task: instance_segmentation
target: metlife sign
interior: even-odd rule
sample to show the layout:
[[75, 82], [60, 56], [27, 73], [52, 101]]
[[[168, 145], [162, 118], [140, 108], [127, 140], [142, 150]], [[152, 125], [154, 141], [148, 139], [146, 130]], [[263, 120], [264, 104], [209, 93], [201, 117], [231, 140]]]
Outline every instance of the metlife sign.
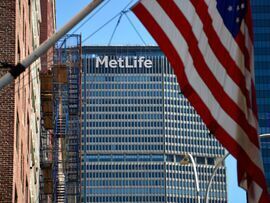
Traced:
[[153, 67], [153, 63], [152, 60], [146, 58], [142, 56], [143, 57], [126, 57], [110, 58], [107, 56], [103, 56], [105, 57], [96, 57], [95, 66], [97, 68], [109, 68], [113, 69], [120, 68], [129, 68], [127, 69], [134, 68], [146, 68], [148, 69]]

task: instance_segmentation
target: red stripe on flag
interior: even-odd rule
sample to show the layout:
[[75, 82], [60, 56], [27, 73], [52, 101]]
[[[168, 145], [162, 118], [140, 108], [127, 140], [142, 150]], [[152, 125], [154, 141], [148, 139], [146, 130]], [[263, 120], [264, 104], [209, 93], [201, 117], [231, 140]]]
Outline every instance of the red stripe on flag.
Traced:
[[193, 63], [195, 68], [209, 89], [212, 93], [223, 109], [245, 132], [253, 143], [259, 148], [258, 136], [257, 135], [257, 130], [249, 124], [244, 112], [240, 109], [234, 101], [229, 97], [208, 67], [200, 50], [198, 46], [198, 41], [195, 36], [192, 30], [191, 26], [179, 8], [175, 4], [173, 1], [168, 1], [158, 0], [158, 2], [167, 14], [169, 16], [185, 39], [189, 47], [189, 51], [193, 59]]
[[228, 74], [232, 79], [239, 87], [242, 91], [246, 98], [247, 104], [248, 107], [251, 108], [251, 103], [248, 95], [248, 91], [246, 87], [246, 84], [245, 77], [240, 70], [236, 63], [231, 57], [229, 53], [225, 47], [223, 45], [218, 35], [213, 27], [211, 17], [208, 12], [208, 8], [204, 1], [190, 0], [194, 7], [203, 24], [203, 29], [208, 39], [209, 44], [220, 62], [226, 69]]
[[239, 47], [241, 51], [244, 55], [245, 64], [245, 68], [249, 71], [251, 71], [250, 62], [250, 54], [246, 46], [245, 45], [245, 35], [244, 37], [243, 33], [239, 32], [239, 33], [236, 38], [235, 40]]
[[252, 15], [250, 1], [247, 1], [247, 15], [245, 17], [245, 21], [247, 25], [248, 29], [248, 32], [252, 42], [254, 41], [253, 25]]
[[[236, 41], [242, 52], [243, 54], [244, 52], [245, 63], [245, 67], [250, 73], [252, 76], [251, 68], [253, 68], [252, 63], [251, 65], [250, 55], [254, 53], [253, 52], [251, 49], [250, 52], [246, 46], [245, 41], [245, 37], [243, 33], [241, 32], [239, 32], [238, 37], [237, 35]], [[252, 77], [250, 82], [251, 84], [251, 103], [251, 107], [253, 114], [253, 115], [256, 119], [258, 122], [258, 115], [257, 108], [256, 99], [254, 99], [256, 95], [255, 93], [254, 82], [253, 78]]]
[[[245, 44], [245, 36], [240, 32], [236, 38], [235, 40], [240, 48], [242, 52], [243, 54], [244, 52], [245, 66], [245, 67], [250, 73], [252, 76], [251, 68], [253, 68], [252, 63], [251, 65], [250, 55], [253, 54], [252, 50], [249, 51]], [[252, 96], [251, 96], [250, 100], [252, 112], [253, 112], [253, 116], [258, 120], [257, 107], [256, 100], [253, 98], [257, 98]], [[251, 89], [252, 95], [256, 95], [255, 92], [254, 93], [252, 89], [254, 86], [254, 81], [252, 77], [250, 82], [251, 84]]]
[[258, 112], [256, 100], [256, 91], [255, 86], [252, 80], [251, 90], [252, 100], [252, 108], [254, 112], [256, 112], [255, 114], [257, 119], [258, 119], [258, 113], [257, 112]]
[[181, 60], [178, 54], [164, 32], [159, 26], [149, 12], [145, 9], [143, 5], [139, 3], [132, 10], [145, 26], [155, 39], [168, 58], [174, 70], [181, 88], [181, 90], [195, 108], [199, 114], [202, 118], [208, 128], [211, 129], [214, 134], [217, 138], [229, 151], [237, 160], [239, 165], [243, 171], [247, 172], [248, 176], [262, 187], [263, 190], [260, 201], [259, 203], [269, 203], [268, 195], [266, 189], [266, 184], [263, 172], [257, 167], [245, 152], [239, 145], [236, 141], [231, 138], [226, 132], [217, 122], [212, 116], [210, 111], [197, 94], [189, 83], [185, 74], [183, 62]]
[[[253, 24], [252, 12], [251, 5], [250, 1], [247, 1], [247, 15], [245, 17], [245, 22], [246, 24], [248, 29], [247, 30], [248, 33], [251, 41], [253, 42], [254, 41]], [[256, 93], [254, 81], [254, 77], [252, 80], [252, 85], [251, 89], [252, 93], [252, 98], [255, 98], [253, 99], [252, 100], [252, 108], [257, 120], [258, 120], [258, 113], [256, 101]], [[248, 51], [251, 52], [253, 52], [253, 50]], [[254, 65], [253, 63], [252, 65]]]

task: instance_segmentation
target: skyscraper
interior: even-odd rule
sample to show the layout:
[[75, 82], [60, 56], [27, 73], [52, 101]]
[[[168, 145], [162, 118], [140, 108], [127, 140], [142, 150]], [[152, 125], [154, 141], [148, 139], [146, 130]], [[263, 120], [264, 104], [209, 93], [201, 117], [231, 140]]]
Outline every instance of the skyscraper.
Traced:
[[265, 174], [267, 182], [268, 188], [268, 193], [270, 190], [270, 160], [269, 162], [270, 158], [270, 134], [263, 134], [265, 135], [261, 137], [261, 150], [264, 164]]
[[[254, 34], [254, 49], [255, 55], [254, 59], [255, 63], [255, 71], [256, 93], [257, 100], [259, 119], [259, 134], [270, 134], [270, 67], [270, 15], [269, 17], [270, 9], [270, 1], [266, 0], [259, 0], [257, 1], [251, 1], [253, 14]], [[261, 138], [262, 152], [264, 163], [265, 174], [267, 179], [268, 185], [268, 191], [270, 191], [270, 169], [269, 165], [270, 151], [270, 138]]]
[[[82, 157], [81, 168], [82, 202], [196, 202], [198, 197], [196, 192], [195, 179], [192, 164], [183, 161], [189, 152], [194, 157], [198, 174], [200, 191], [198, 195], [202, 198], [205, 192], [209, 178], [212, 173], [216, 162], [225, 152], [218, 142], [211, 134], [193, 108], [182, 94], [171, 66], [158, 47], [114, 46], [105, 47], [101, 46], [91, 47], [83, 47], [82, 106]], [[226, 178], [225, 167], [222, 166], [215, 177], [210, 194], [211, 202], [227, 202]]]

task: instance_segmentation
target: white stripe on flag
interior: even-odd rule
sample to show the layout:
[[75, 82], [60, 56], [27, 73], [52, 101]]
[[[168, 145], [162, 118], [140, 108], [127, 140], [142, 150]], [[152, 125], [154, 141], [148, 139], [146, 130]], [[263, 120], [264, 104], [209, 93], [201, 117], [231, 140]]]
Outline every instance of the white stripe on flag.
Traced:
[[190, 55], [188, 51], [188, 47], [186, 42], [181, 34], [177, 29], [174, 24], [164, 11], [156, 1], [143, 1], [142, 4], [148, 11], [153, 17], [162, 29], [166, 31], [167, 36], [170, 40], [178, 54], [181, 58], [184, 64], [186, 64], [185, 68], [185, 72], [190, 84], [201, 98], [210, 111], [212, 115], [216, 120], [225, 130], [238, 144], [246, 153], [258, 168], [262, 169], [261, 161], [257, 159], [260, 157], [260, 152], [258, 148], [252, 143], [239, 125], [227, 115], [216, 100], [197, 72], [193, 65], [192, 57]]
[[250, 72], [253, 82], [255, 81], [254, 70], [253, 66], [254, 64], [254, 54], [253, 56], [254, 50], [253, 43], [248, 31], [249, 29], [246, 23], [245, 24], [245, 20], [243, 20], [243, 29], [244, 27], [242, 34], [244, 34], [245, 38], [245, 45], [248, 51], [249, 51], [250, 58], [250, 62], [251, 68], [250, 66], [251, 72]]
[[257, 121], [254, 118], [254, 116], [248, 116], [253, 115], [252, 110], [253, 109], [247, 108], [247, 102], [245, 97], [243, 93], [237, 84], [233, 81], [217, 58], [210, 46], [209, 46], [207, 37], [203, 29], [203, 25], [193, 6], [190, 1], [175, 1], [175, 3], [182, 12], [188, 21], [192, 26], [194, 34], [199, 43], [199, 47], [202, 54], [210, 70], [213, 74], [221, 86], [223, 86], [225, 91], [229, 97], [233, 100], [246, 116], [247, 119], [250, 125], [256, 129], [257, 125]]
[[248, 192], [248, 202], [251, 203], [258, 203], [262, 194], [262, 188], [255, 182], [253, 180], [249, 186], [249, 188], [247, 188]]
[[241, 50], [238, 45], [232, 37], [231, 33], [228, 30], [224, 24], [222, 19], [217, 9], [217, 2], [215, 1], [209, 0], [205, 0], [206, 4], [209, 6], [208, 11], [209, 15], [210, 15], [213, 22], [213, 26], [216, 32], [221, 37], [219, 37], [224, 47], [226, 48], [230, 55], [232, 59], [236, 62], [237, 66], [245, 77], [246, 79], [246, 85], [247, 89], [249, 89], [252, 77], [250, 72], [245, 68], [244, 57], [244, 53], [241, 52]]

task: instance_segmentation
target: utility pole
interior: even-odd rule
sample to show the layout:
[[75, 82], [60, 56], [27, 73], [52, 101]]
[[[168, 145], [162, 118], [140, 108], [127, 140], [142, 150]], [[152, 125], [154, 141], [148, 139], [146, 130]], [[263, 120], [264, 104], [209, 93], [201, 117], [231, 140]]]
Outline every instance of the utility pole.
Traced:
[[57, 32], [55, 33], [48, 39], [44, 42], [28, 56], [23, 60], [2, 77], [0, 79], [0, 91], [7, 85], [9, 84], [15, 79], [22, 73], [36, 60], [40, 57], [50, 48], [62, 37], [66, 34], [76, 25], [91, 12], [105, 0], [94, 0], [90, 3], [75, 16], [63, 27]]

